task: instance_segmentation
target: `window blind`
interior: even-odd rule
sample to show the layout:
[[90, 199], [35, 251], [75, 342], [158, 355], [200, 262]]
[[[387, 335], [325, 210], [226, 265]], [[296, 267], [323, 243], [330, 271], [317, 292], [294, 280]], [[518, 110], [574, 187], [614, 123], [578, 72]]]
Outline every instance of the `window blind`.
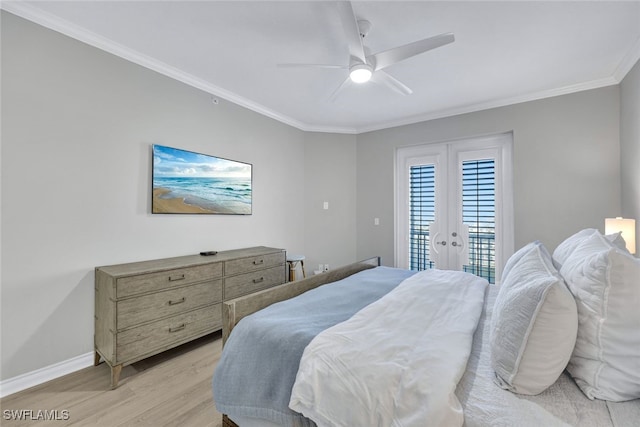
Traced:
[[463, 184], [462, 199], [463, 222], [469, 226], [468, 244], [469, 248], [469, 260], [464, 265], [464, 270], [487, 279], [491, 283], [495, 283], [495, 162], [492, 158], [483, 160], [463, 161]]
[[434, 268], [434, 262], [430, 259], [429, 230], [429, 224], [435, 220], [435, 167], [432, 163], [431, 165], [424, 165], [414, 166], [410, 168], [410, 236], [409, 265], [411, 270], [422, 270]]

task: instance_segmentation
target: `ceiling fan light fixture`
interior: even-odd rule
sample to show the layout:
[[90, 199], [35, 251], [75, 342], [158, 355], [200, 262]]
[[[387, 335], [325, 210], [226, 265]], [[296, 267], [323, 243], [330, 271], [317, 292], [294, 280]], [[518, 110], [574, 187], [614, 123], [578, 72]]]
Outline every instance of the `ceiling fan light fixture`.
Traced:
[[358, 83], [364, 83], [370, 80], [373, 72], [372, 67], [367, 64], [357, 64], [350, 68], [350, 77], [353, 82]]

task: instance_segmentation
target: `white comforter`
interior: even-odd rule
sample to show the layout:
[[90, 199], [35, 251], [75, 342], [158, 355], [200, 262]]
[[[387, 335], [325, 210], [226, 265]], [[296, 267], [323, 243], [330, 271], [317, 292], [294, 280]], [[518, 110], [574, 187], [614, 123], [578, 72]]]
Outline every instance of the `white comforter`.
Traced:
[[410, 277], [383, 298], [361, 310], [350, 319], [324, 331], [313, 339], [304, 352], [293, 389], [289, 407], [311, 419], [320, 427], [329, 426], [462, 426], [464, 419], [461, 405], [454, 393], [456, 385], [464, 372], [472, 345], [473, 335], [481, 315], [487, 281], [469, 274], [451, 271], [427, 270]]

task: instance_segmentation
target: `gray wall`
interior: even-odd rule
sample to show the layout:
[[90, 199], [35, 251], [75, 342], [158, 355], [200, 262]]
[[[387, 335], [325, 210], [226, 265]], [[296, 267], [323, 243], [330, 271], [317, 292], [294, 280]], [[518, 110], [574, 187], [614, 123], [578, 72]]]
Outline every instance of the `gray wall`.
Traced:
[[640, 60], [626, 76], [621, 83], [621, 172], [622, 205], [621, 216], [628, 218], [634, 218], [636, 222], [636, 256], [640, 256]]
[[[2, 11], [2, 39], [2, 236], [1, 379], [6, 379], [93, 351], [93, 272], [94, 266], [189, 254], [211, 249], [221, 250], [258, 245], [277, 246], [335, 266], [354, 261], [355, 137], [316, 137], [223, 100], [216, 106], [206, 93], [19, 18]], [[157, 143], [253, 163], [254, 201], [252, 216], [150, 215], [151, 170], [151, 145]], [[317, 211], [314, 195], [331, 202], [331, 211]], [[326, 172], [328, 162], [332, 165], [330, 179], [322, 180], [314, 174]]]
[[[385, 265], [394, 265], [394, 154], [396, 147], [446, 141], [475, 136], [514, 131], [514, 199], [515, 245], [516, 249], [533, 240], [541, 240], [551, 251], [563, 238], [580, 229], [587, 227], [604, 228], [604, 217], [617, 215], [620, 207], [619, 87], [609, 87], [410, 125], [358, 135], [357, 147], [357, 258], [378, 254], [382, 256]], [[380, 217], [380, 226], [374, 226], [374, 217]]]
[[[304, 201], [305, 241], [313, 244], [316, 250], [314, 254], [307, 254], [306, 265], [308, 274], [318, 269], [318, 264], [329, 264], [330, 268], [345, 264], [344, 260], [356, 261], [356, 229], [355, 225], [356, 189], [356, 136], [308, 132], [305, 136], [305, 194], [291, 194], [292, 200]], [[323, 202], [328, 202], [328, 210], [323, 209]]]

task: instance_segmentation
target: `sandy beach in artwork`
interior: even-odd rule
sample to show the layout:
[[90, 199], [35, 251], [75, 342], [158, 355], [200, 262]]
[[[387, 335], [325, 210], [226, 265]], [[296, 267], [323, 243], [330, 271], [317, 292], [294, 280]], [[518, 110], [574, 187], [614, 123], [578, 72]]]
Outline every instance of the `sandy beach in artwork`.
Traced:
[[184, 198], [163, 198], [162, 196], [170, 192], [170, 190], [163, 188], [153, 188], [153, 213], [217, 213], [217, 212], [203, 208], [199, 206], [192, 205], [185, 203]]
[[152, 213], [183, 214], [219, 214], [252, 215], [252, 165], [174, 148], [154, 145]]

